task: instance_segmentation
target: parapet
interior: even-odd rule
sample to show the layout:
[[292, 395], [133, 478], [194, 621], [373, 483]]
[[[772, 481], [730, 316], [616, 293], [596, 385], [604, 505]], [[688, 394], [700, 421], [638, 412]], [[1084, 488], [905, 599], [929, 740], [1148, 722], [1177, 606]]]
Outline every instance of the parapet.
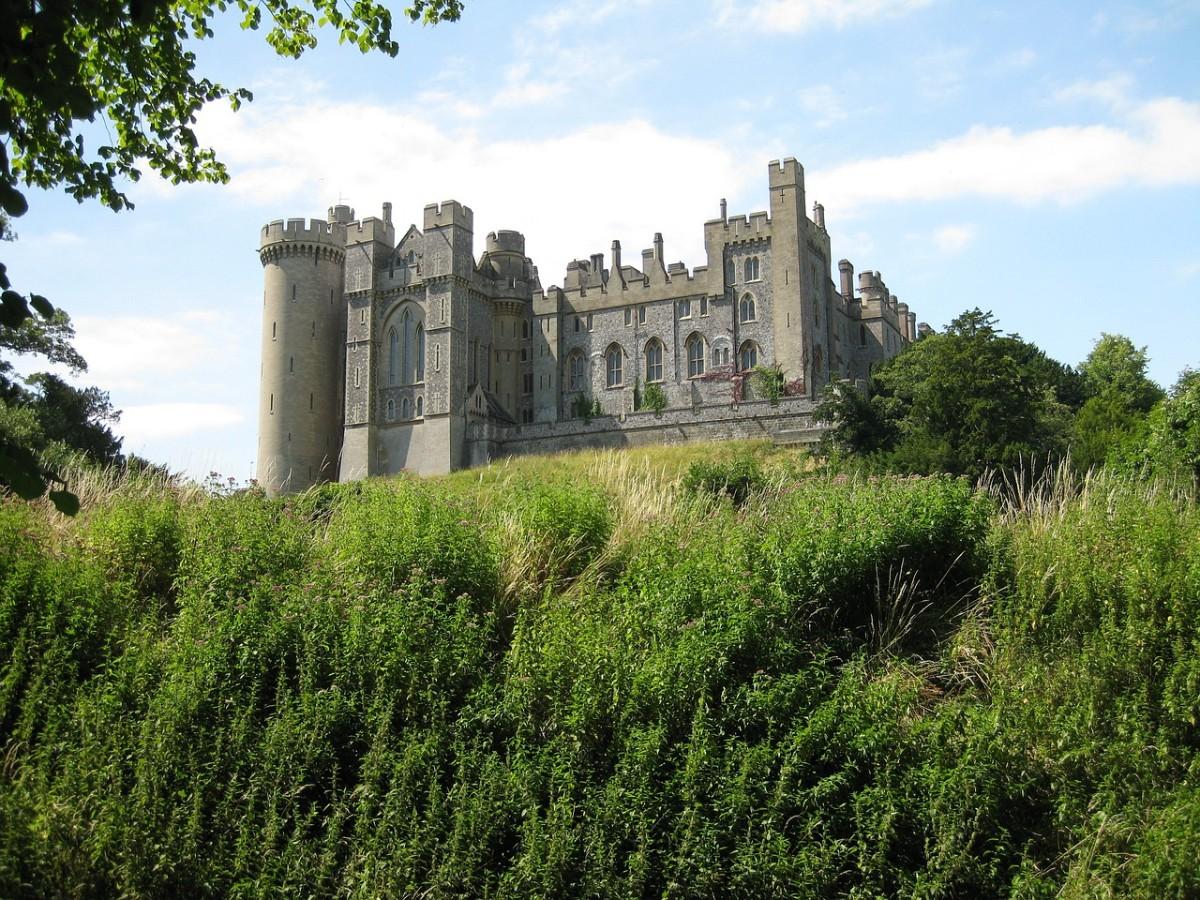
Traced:
[[424, 207], [424, 230], [454, 225], [473, 232], [473, 213], [471, 209], [454, 200], [446, 200], [439, 204], [429, 204]]
[[781, 161], [773, 160], [768, 164], [769, 172], [769, 185], [772, 189], [789, 186], [804, 186], [804, 169], [794, 157], [787, 157]]
[[351, 244], [366, 243], [374, 241], [386, 244], [391, 248], [395, 243], [395, 229], [391, 222], [375, 217], [369, 217], [362, 220], [349, 223], [345, 229], [347, 242]]
[[525, 256], [525, 239], [522, 233], [514, 230], [501, 230], [487, 234], [486, 241], [486, 251], [493, 254], [498, 253], [514, 253]]
[[260, 238], [260, 248], [275, 244], [287, 242], [302, 242], [331, 244], [340, 248], [345, 246], [346, 227], [342, 224], [332, 223], [317, 219], [292, 218], [287, 220], [275, 220], [262, 227]]

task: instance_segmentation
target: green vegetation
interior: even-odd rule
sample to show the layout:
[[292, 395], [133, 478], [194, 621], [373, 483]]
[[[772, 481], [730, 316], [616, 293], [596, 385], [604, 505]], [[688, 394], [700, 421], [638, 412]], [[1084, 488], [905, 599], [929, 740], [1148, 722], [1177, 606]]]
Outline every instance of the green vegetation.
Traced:
[[975, 309], [960, 314], [942, 333], [927, 336], [875, 369], [866, 396], [847, 382], [835, 381], [828, 386], [815, 417], [830, 426], [822, 443], [822, 453], [862, 471], [928, 474], [944, 472], [977, 478], [990, 469], [1043, 469], [1068, 459], [1078, 475], [1104, 465], [1139, 474], [1200, 475], [1199, 459], [1200, 395], [1194, 375], [1186, 370], [1169, 396], [1146, 375], [1148, 356], [1125, 336], [1103, 334], [1077, 370], [1058, 362], [1018, 335], [1001, 333], [992, 314]]
[[1080, 479], [1066, 469], [976, 488], [961, 478], [827, 475], [795, 452], [753, 443], [527, 459], [429, 481], [405, 479], [323, 487], [286, 500], [184, 491], [152, 475], [71, 473], [84, 509], [67, 521], [44, 501], [0, 503], [0, 888], [2, 896], [550, 896], [661, 897], [1191, 895], [1200, 892], [1200, 512], [1191, 493], [1109, 472]]

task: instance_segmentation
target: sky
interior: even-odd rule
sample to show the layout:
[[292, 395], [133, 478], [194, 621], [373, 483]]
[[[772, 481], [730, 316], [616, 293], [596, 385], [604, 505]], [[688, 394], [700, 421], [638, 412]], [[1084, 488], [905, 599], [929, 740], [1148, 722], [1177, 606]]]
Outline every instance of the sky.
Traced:
[[366, 217], [392, 201], [399, 232], [421, 220], [424, 204], [454, 198], [474, 209], [476, 255], [490, 230], [520, 229], [544, 285], [561, 284], [568, 260], [605, 251], [616, 238], [633, 258], [661, 231], [668, 260], [704, 265], [702, 226], [727, 198], [731, 215], [767, 209], [767, 162], [792, 155], [805, 166], [808, 201], [823, 203], [834, 256], [880, 272], [891, 290], [937, 330], [973, 306], [993, 312], [1003, 330], [1018, 333], [1064, 363], [1078, 364], [1103, 332], [1124, 334], [1149, 351], [1151, 377], [1168, 388], [1183, 368], [1200, 363], [1200, 1], [969, 4], [952, 0], [468, 0], [460, 23], [410, 26], [396, 11], [399, 56], [363, 55], [328, 32], [298, 62], [275, 57], [260, 33], [241, 32], [233, 16], [214, 21], [215, 38], [194, 45], [199, 75], [253, 90], [254, 100], [236, 113], [217, 103], [200, 113], [197, 134], [229, 166], [229, 184], [172, 186], [149, 175], [127, 189], [137, 209], [120, 214], [52, 192], [29, 191], [30, 207], [3, 253], [15, 287], [44, 294], [71, 314], [89, 370], [78, 381], [106, 389], [119, 410], [124, 448], [199, 479], [214, 471], [240, 481], [254, 476], [262, 278], [257, 249], [260, 226], [279, 217], [321, 217], [340, 198]]

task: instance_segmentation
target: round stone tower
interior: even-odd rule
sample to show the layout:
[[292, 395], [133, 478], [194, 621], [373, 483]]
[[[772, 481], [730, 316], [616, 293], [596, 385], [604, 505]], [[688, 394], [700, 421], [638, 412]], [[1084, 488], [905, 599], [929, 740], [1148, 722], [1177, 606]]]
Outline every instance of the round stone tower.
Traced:
[[[522, 380], [526, 371], [532, 371], [528, 276], [524, 236], [520, 233], [509, 229], [487, 234], [486, 251], [492, 267], [494, 283], [493, 308], [493, 344], [497, 357], [492, 373], [492, 383], [486, 385], [513, 420], [520, 423], [525, 393]], [[522, 349], [527, 355], [522, 359]]]
[[269, 223], [261, 231], [260, 259], [264, 267], [263, 330], [262, 338], [257, 479], [269, 495], [299, 491], [319, 482], [335, 479], [341, 438], [339, 402], [343, 386], [341, 364], [345, 246], [345, 225], [337, 221], [293, 219]]

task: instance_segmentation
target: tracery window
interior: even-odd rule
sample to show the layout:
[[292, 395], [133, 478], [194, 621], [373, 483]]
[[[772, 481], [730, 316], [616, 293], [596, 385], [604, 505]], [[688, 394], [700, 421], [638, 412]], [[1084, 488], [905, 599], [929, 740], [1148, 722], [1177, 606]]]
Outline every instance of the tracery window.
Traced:
[[750, 322], [756, 320], [756, 304], [753, 295], [747, 293], [742, 296], [739, 306], [739, 318], [741, 322]]
[[578, 391], [584, 389], [584, 359], [582, 353], [575, 351], [570, 356], [568, 360], [568, 389], [572, 391]]
[[620, 387], [623, 383], [623, 353], [619, 345], [613, 343], [605, 353], [606, 371], [606, 383], [608, 388]]
[[705, 347], [703, 337], [698, 334], [694, 334], [686, 341], [686, 351], [688, 363], [688, 377], [692, 378], [703, 374], [705, 370]]
[[415, 381], [420, 382], [424, 381], [425, 359], [425, 338], [423, 324], [417, 324], [415, 335], [416, 351], [416, 364]]
[[658, 382], [663, 380], [663, 344], [657, 339], [650, 339], [645, 348], [645, 378], [647, 382]]
[[758, 349], [756, 344], [751, 341], [747, 341], [742, 344], [739, 355], [740, 359], [740, 369], [743, 371], [748, 371], [754, 368], [758, 363]]
[[760, 279], [760, 262], [757, 256], [746, 257], [744, 264], [744, 281], [756, 281]]

